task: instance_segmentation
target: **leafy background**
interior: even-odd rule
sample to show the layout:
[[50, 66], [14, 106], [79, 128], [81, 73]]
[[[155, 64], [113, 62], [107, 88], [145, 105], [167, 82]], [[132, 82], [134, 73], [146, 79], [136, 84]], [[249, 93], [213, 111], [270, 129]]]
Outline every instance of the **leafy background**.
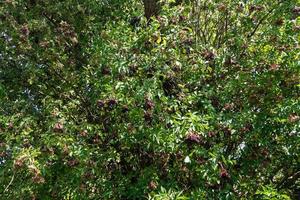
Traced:
[[0, 2], [0, 161], [0, 199], [295, 199], [299, 197], [300, 107], [299, 97], [300, 77], [299, 48], [300, 2], [296, 0], [285, 1], [257, 0], [163, 1], [158, 5], [159, 13], [149, 19], [143, 16], [146, 1], [128, 0], [121, 1], [89, 0], [6, 0]]

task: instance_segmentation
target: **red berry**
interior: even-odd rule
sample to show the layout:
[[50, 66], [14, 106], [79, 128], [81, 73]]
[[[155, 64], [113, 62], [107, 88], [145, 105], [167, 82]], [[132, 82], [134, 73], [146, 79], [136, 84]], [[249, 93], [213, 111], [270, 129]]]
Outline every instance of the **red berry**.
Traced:
[[228, 178], [229, 176], [228, 172], [227, 171], [225, 168], [221, 168], [220, 173], [220, 177], [223, 178]]
[[153, 181], [150, 181], [149, 185], [148, 183], [148, 188], [151, 190], [155, 190], [157, 188], [157, 184]]
[[64, 129], [63, 125], [64, 124], [62, 124], [58, 122], [58, 123], [55, 124], [53, 129], [55, 133], [56, 132], [59, 133], [59, 132], [63, 132], [63, 127]]

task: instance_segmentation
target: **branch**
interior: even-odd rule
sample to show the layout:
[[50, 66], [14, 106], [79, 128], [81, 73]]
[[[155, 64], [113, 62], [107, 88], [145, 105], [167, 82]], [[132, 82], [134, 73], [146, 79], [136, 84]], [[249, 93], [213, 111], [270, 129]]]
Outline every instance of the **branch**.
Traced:
[[249, 34], [248, 34], [247, 38], [251, 38], [257, 31], [260, 26], [269, 16], [275, 9], [280, 3], [281, 5], [282, 1], [279, 1], [277, 5], [270, 10], [269, 9], [268, 13], [263, 16], [256, 25], [253, 31]]
[[15, 172], [14, 172], [12, 177], [9, 183], [4, 190], [3, 193], [5, 193], [8, 189], [12, 183], [14, 179], [15, 175]]
[[287, 188], [289, 187], [296, 182], [296, 180], [300, 178], [300, 171], [297, 172], [291, 176], [287, 176], [281, 181], [280, 182], [278, 186], [277, 187], [278, 189]]
[[48, 16], [45, 12], [42, 12], [42, 14], [48, 21], [52, 23], [54, 27], [57, 27], [58, 26], [56, 21], [52, 18]]

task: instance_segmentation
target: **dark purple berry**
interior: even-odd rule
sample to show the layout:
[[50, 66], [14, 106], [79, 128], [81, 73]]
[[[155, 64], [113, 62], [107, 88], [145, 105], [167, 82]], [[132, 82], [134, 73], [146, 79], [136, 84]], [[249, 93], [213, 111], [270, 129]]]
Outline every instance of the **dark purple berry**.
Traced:
[[96, 103], [99, 108], [105, 107], [104, 106], [105, 104], [103, 100], [98, 100], [97, 103]]
[[215, 56], [215, 54], [211, 51], [207, 50], [202, 53], [202, 58], [203, 56], [206, 61], [210, 61], [214, 60]]
[[297, 6], [292, 9], [293, 14], [298, 15], [300, 14], [300, 7], [297, 7]]
[[101, 73], [104, 75], [109, 75], [111, 73], [111, 69], [106, 66], [105, 65], [102, 69]]
[[202, 142], [202, 138], [198, 133], [194, 132], [190, 132], [186, 137], [186, 141], [190, 143], [196, 143], [198, 144]]
[[124, 105], [122, 109], [123, 114], [124, 113], [126, 113], [130, 110], [129, 109], [127, 105]]
[[146, 110], [152, 110], [153, 109], [155, 104], [154, 103], [152, 100], [148, 99], [146, 99], [145, 104], [144, 106]]
[[152, 120], [152, 113], [148, 111], [144, 113], [144, 118], [146, 122], [150, 123]]
[[107, 105], [111, 108], [117, 104], [117, 100], [113, 99], [111, 99], [107, 101]]

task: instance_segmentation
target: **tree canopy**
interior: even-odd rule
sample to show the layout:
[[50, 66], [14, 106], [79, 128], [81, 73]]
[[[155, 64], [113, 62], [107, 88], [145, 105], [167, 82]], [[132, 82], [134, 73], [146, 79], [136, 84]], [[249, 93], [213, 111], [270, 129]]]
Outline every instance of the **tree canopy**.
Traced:
[[153, 199], [298, 199], [300, 194], [300, 0], [295, 0], [173, 0], [121, 0], [2, 0], [0, 6], [0, 199]]

